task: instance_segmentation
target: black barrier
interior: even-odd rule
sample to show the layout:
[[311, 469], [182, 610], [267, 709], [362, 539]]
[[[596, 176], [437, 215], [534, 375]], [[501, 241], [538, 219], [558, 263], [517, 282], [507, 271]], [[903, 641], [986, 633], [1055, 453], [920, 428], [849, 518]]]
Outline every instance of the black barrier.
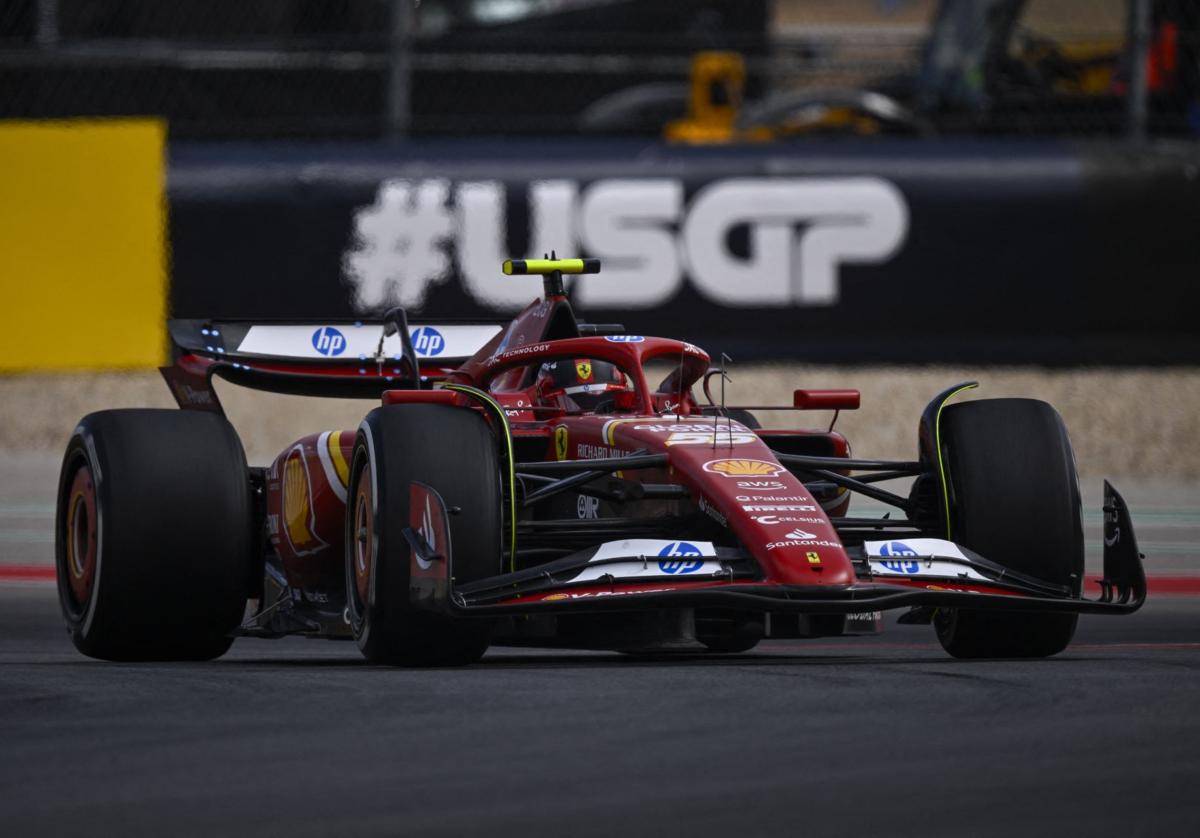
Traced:
[[1200, 206], [1200, 151], [1193, 144], [1136, 149], [1110, 144], [876, 141], [727, 148], [694, 148], [623, 143], [466, 141], [398, 146], [274, 147], [174, 146], [169, 176], [173, 314], [180, 317], [345, 318], [399, 304], [429, 316], [481, 317], [511, 311], [538, 295], [538, 279], [503, 276], [502, 259], [556, 253], [602, 258], [603, 274], [570, 280], [570, 292], [583, 315], [596, 322], [624, 322], [631, 332], [674, 335], [743, 361], [776, 357], [823, 362], [1105, 364], [1195, 363], [1200, 360], [1197, 211]]

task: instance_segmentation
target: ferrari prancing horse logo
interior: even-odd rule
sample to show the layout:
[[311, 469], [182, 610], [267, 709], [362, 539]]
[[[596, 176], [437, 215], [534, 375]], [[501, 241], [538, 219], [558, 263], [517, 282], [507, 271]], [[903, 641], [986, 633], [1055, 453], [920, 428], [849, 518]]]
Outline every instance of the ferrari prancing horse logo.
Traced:
[[592, 364], [588, 361], [585, 360], [581, 361], [577, 361], [575, 367], [577, 372], [578, 380], [581, 382], [589, 382], [592, 378]]
[[555, 429], [555, 451], [557, 460], [561, 461], [567, 459], [568, 447], [568, 430], [566, 426], [560, 426]]

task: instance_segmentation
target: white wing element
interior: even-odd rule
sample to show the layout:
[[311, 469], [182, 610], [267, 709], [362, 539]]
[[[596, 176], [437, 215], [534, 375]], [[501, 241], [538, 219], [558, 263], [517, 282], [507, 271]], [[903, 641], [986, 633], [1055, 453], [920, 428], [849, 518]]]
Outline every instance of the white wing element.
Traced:
[[[256, 325], [251, 327], [237, 348], [236, 353], [288, 358], [373, 361], [383, 326], [377, 324], [360, 324]], [[489, 324], [435, 325], [412, 323], [408, 328], [418, 358], [432, 360], [470, 357], [501, 331], [502, 326]], [[398, 334], [384, 340], [384, 352], [390, 360], [399, 360], [402, 352], [402, 343]]]
[[589, 561], [625, 558], [630, 560], [595, 565], [584, 569], [571, 581], [576, 582], [598, 580], [610, 575], [613, 579], [660, 578], [681, 578], [710, 576], [724, 571], [721, 562], [715, 558], [716, 550], [711, 542], [691, 541], [673, 541], [654, 539], [631, 539], [609, 542], [600, 546]]
[[947, 540], [924, 538], [866, 542], [864, 545], [872, 573], [881, 577], [892, 576], [935, 578], [956, 581], [967, 580], [988, 582], [992, 580], [970, 567], [968, 558], [956, 544]]
[[[880, 576], [919, 576], [923, 579], [941, 579], [953, 581], [969, 580], [979, 582], [993, 581], [969, 565], [970, 561], [955, 542], [936, 538], [899, 538], [888, 541], [865, 541], [866, 557], [871, 566], [871, 573]], [[950, 559], [950, 561], [938, 561], [938, 559]]]

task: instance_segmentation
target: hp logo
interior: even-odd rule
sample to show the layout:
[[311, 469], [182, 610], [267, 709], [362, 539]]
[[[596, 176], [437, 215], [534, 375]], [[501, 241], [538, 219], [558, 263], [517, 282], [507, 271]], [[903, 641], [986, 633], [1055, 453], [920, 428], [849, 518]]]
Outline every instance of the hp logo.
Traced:
[[920, 569], [920, 564], [916, 561], [884, 561], [880, 563], [883, 568], [892, 572], [909, 575], [914, 575], [918, 573]]
[[894, 542], [884, 544], [880, 550], [880, 556], [897, 557], [915, 557], [919, 555], [918, 552], [908, 545], [902, 542]]
[[436, 356], [444, 350], [446, 344], [443, 336], [438, 330], [428, 326], [422, 326], [413, 331], [411, 335], [413, 346], [417, 355], [427, 357]]
[[[658, 554], [660, 559], [666, 556], [667, 560], [660, 560], [658, 564], [661, 571], [668, 574], [686, 574], [698, 571], [704, 564], [703, 558], [690, 558], [694, 557], [702, 557], [702, 552], [695, 546], [686, 542], [673, 542], [666, 545]], [[679, 557], [684, 560], [670, 560], [675, 557]]]
[[639, 343], [644, 341], [644, 337], [639, 335], [610, 335], [605, 338], [608, 342], [619, 343]]
[[311, 341], [315, 350], [325, 356], [332, 357], [340, 355], [346, 348], [347, 343], [345, 337], [338, 329], [331, 327], [318, 328], [313, 334]]

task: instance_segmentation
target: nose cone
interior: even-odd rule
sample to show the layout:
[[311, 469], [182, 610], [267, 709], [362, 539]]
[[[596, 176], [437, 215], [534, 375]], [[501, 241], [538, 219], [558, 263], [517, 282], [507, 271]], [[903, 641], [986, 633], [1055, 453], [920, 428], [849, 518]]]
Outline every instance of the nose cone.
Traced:
[[768, 581], [784, 584], [811, 585], [845, 585], [855, 582], [853, 567], [836, 531], [820, 505], [797, 477], [780, 464], [766, 444], [750, 429], [740, 423], [683, 417], [678, 421], [659, 417], [641, 420], [615, 420], [611, 431], [614, 441], [627, 450], [645, 449], [667, 452], [674, 478], [690, 488], [702, 510], [723, 524], [757, 560]]

